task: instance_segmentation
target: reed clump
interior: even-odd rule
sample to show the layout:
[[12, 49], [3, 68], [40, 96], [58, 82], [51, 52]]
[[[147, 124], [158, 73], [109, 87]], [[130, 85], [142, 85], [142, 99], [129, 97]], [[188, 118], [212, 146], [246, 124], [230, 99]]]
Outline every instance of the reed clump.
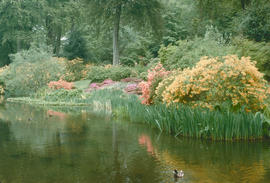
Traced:
[[209, 109], [201, 108], [193, 108], [189, 106], [181, 104], [167, 106], [163, 104], [158, 104], [150, 106], [142, 105], [138, 99], [139, 98], [133, 97], [118, 99], [115, 98], [111, 100], [113, 112], [121, 109], [121, 113], [126, 117], [128, 116], [129, 120], [133, 122], [142, 122], [147, 124], [164, 132], [177, 136], [183, 136], [187, 137], [208, 139], [215, 140], [248, 140], [263, 139], [263, 130], [262, 125], [264, 116], [259, 112], [255, 114], [245, 112], [244, 109], [237, 112], [225, 111], [213, 111]]

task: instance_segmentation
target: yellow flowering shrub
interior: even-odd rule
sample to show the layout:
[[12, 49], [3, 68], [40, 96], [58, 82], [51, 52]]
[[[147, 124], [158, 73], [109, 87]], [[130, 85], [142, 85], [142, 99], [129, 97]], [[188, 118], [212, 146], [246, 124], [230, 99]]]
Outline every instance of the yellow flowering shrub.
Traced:
[[4, 80], [3, 76], [6, 71], [7, 73], [7, 71], [9, 68], [9, 66], [3, 66], [5, 67], [1, 67], [0, 70], [0, 95], [4, 95], [5, 93], [5, 87]]
[[[263, 109], [265, 106], [264, 102], [267, 97], [269, 90], [267, 86], [267, 82], [263, 79], [263, 74], [259, 72], [255, 65], [257, 63], [251, 61], [249, 57], [243, 57], [239, 59], [237, 56], [231, 55], [223, 57], [223, 59], [217, 57], [215, 58], [202, 57], [195, 67], [186, 69], [179, 73], [165, 90], [162, 94], [163, 101], [168, 104], [173, 103], [184, 103], [195, 107], [197, 106], [206, 107], [211, 109], [218, 105], [222, 104], [224, 102], [230, 102], [233, 107], [241, 106], [245, 106], [247, 111], [257, 111]], [[165, 81], [160, 84], [161, 85], [157, 88], [157, 92], [161, 88]]]
[[156, 86], [155, 95], [154, 102], [162, 102], [162, 95], [163, 93], [170, 84], [171, 86], [171, 84], [174, 80], [177, 75], [180, 74], [181, 71], [177, 70], [173, 70], [175, 71], [171, 71], [169, 75], [159, 83], [157, 87]]

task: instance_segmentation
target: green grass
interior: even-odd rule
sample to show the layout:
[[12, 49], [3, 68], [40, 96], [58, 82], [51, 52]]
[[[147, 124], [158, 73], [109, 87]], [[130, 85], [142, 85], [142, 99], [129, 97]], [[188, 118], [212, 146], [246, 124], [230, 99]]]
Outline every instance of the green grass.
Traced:
[[89, 86], [91, 82], [91, 80], [80, 80], [82, 81], [78, 81], [74, 82], [75, 89], [76, 88], [82, 90], [89, 88]]

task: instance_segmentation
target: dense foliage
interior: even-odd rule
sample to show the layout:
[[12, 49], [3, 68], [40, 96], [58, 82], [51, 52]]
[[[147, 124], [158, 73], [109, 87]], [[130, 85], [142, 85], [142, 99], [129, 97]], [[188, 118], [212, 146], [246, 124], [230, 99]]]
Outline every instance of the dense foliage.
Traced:
[[92, 66], [86, 71], [85, 71], [87, 74], [86, 79], [89, 79], [93, 81], [91, 82], [101, 82], [108, 78], [113, 80], [116, 81], [120, 81], [120, 80], [131, 76], [131, 70], [129, 67], [119, 66], [114, 66], [109, 65], [105, 66]]
[[[182, 71], [176, 71], [167, 78], [162, 78], [160, 77], [167, 73], [164, 69], [155, 69], [149, 72], [148, 78], [148, 82], [141, 83], [143, 93], [142, 97], [143, 99], [142, 103], [149, 104], [153, 103], [153, 96], [168, 104], [175, 103], [181, 103], [193, 106], [194, 107], [198, 106], [213, 109], [217, 107], [221, 107], [225, 102], [232, 109], [240, 109], [245, 106], [246, 111], [259, 111], [265, 109], [265, 101], [269, 94], [269, 89], [266, 82], [263, 77], [263, 74], [258, 71], [254, 64], [249, 58], [243, 57], [240, 59], [236, 56], [225, 56], [223, 59], [218, 57], [214, 58], [202, 57], [195, 67], [185, 69]], [[156, 84], [154, 88], [152, 86], [157, 80], [159, 84]], [[156, 68], [161, 68], [161, 65]]]
[[[9, 0], [1, 0], [0, 5], [0, 66], [5, 66], [0, 69], [0, 94], [10, 97], [31, 97], [49, 102], [66, 102], [87, 104], [93, 102], [96, 96], [103, 95], [112, 101], [112, 106], [117, 104], [115, 114], [128, 113], [129, 118], [148, 122], [161, 130], [165, 130], [176, 135], [211, 138], [215, 140], [260, 138], [263, 133], [269, 133], [270, 119], [269, 85], [270, 75], [270, 0], [199, 0], [195, 1], [185, 0], [57, 0], [25, 0], [21, 1]], [[119, 91], [107, 94], [105, 90], [97, 94], [96, 89], [104, 89], [102, 85], [108, 85], [107, 81], [118, 84], [120, 90], [141, 93], [138, 87], [138, 81], [145, 80], [139, 84], [142, 91], [142, 105], [138, 103], [138, 99], [123, 94]], [[264, 121], [263, 126], [267, 126], [262, 133], [262, 119]], [[260, 113], [253, 114], [264, 111], [264, 119]], [[132, 107], [139, 109], [133, 111]], [[218, 121], [214, 122], [215, 117]]]
[[198, 61], [201, 57], [206, 56], [214, 57], [219, 56], [224, 56], [230, 54], [232, 51], [232, 46], [226, 45], [223, 40], [221, 36], [218, 36], [215, 41], [214, 36], [218, 35], [216, 33], [212, 34], [208, 33], [210, 34], [206, 34], [205, 38], [196, 38], [193, 40], [183, 40], [177, 41], [175, 45], [171, 45], [171, 44], [166, 47], [162, 46], [160, 50], [159, 51], [159, 57], [164, 67], [170, 70], [175, 69], [183, 69], [189, 67], [193, 67]]
[[52, 57], [50, 53], [45, 50], [39, 49], [39, 51], [34, 51], [32, 49], [25, 51], [19, 52], [11, 56], [13, 62], [1, 72], [0, 77], [1, 82], [5, 89], [5, 96], [28, 96], [32, 93], [36, 92], [40, 88], [47, 85], [51, 81], [55, 81], [59, 80], [61, 76], [65, 73], [65, 67], [64, 63]]

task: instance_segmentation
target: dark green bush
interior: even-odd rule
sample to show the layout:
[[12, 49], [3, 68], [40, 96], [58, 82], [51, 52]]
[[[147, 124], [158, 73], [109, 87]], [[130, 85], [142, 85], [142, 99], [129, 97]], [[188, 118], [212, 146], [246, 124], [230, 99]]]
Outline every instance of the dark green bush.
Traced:
[[238, 22], [238, 31], [243, 33], [243, 35], [249, 39], [251, 39], [257, 41], [265, 41], [269, 42], [270, 40], [270, 10], [269, 12], [270, 6], [270, 1], [268, 0], [252, 0], [250, 6], [248, 6], [246, 10], [241, 12], [239, 17], [237, 17]]
[[166, 47], [162, 46], [160, 50], [159, 51], [159, 57], [161, 61], [165, 68], [170, 70], [175, 69], [183, 69], [188, 67], [192, 67], [199, 61], [202, 56], [208, 56], [213, 57], [220, 56], [224, 56], [232, 52], [232, 48], [231, 46], [227, 46], [215, 40], [198, 38], [194, 38], [196, 39], [190, 41], [186, 40], [182, 40], [178, 41], [176, 45], [170, 45]]
[[178, 69], [183, 69], [188, 67], [192, 67], [199, 61], [201, 57], [206, 56], [212, 57], [223, 56], [233, 53], [233, 47], [227, 44], [223, 36], [217, 29], [212, 26], [207, 26], [207, 30], [203, 38], [199, 38], [197, 37], [192, 40], [181, 40], [177, 41], [175, 45], [170, 44], [166, 47], [162, 46], [159, 51], [159, 57], [161, 62], [165, 68], [169, 70]]
[[123, 66], [113, 66], [109, 67], [99, 66], [93, 66], [89, 68], [89, 72], [88, 70], [87, 73], [86, 79], [89, 79], [93, 81], [91, 82], [101, 82], [105, 80], [106, 79], [111, 79], [115, 81], [118, 81], [124, 78], [130, 77], [131, 75], [131, 68]]
[[233, 43], [235, 47], [235, 52], [240, 56], [250, 56], [252, 60], [256, 60], [257, 62], [256, 66], [260, 69], [259, 70], [265, 74], [265, 77], [269, 82], [270, 78], [270, 43], [262, 42], [257, 42], [241, 38], [235, 38], [233, 41]]

